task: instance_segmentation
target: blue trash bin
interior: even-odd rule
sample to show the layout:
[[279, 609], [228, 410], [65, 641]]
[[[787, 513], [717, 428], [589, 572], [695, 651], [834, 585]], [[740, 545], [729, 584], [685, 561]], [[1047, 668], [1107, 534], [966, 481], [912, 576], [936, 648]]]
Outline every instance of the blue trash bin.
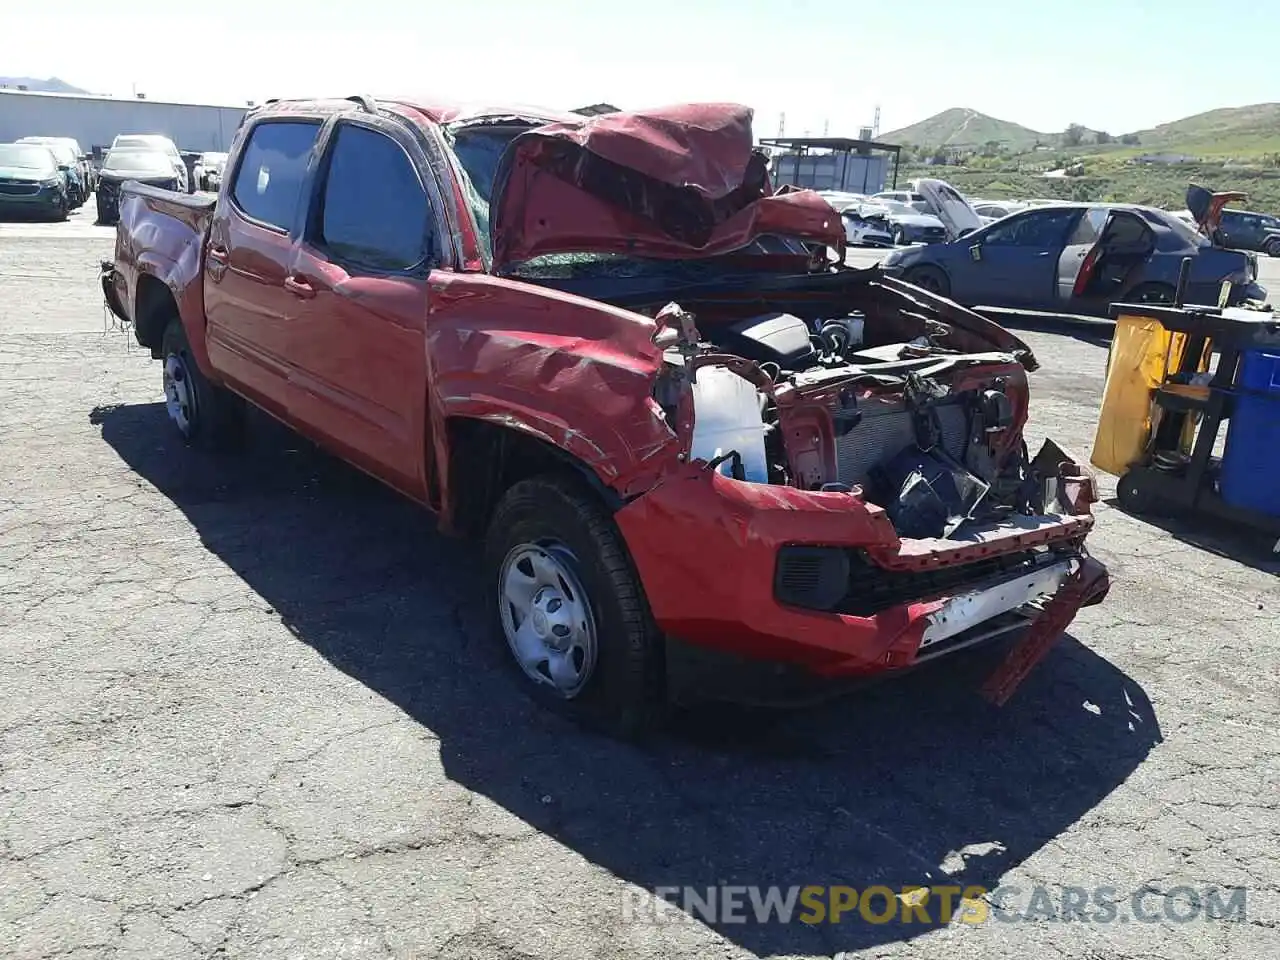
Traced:
[[1259, 349], [1242, 352], [1234, 411], [1230, 419], [1221, 468], [1220, 492], [1223, 499], [1230, 505], [1280, 517], [1280, 350]]

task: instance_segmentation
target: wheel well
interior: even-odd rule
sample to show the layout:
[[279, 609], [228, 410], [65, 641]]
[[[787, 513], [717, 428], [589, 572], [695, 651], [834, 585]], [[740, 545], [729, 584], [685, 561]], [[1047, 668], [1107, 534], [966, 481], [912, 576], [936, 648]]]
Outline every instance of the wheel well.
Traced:
[[149, 274], [140, 274], [137, 281], [134, 316], [137, 340], [140, 344], [149, 348], [153, 358], [159, 359], [164, 332], [171, 320], [178, 315], [178, 308], [171, 291], [162, 281]]
[[588, 488], [612, 511], [623, 505], [621, 498], [602, 483], [591, 468], [563, 450], [528, 433], [473, 418], [455, 417], [447, 420], [449, 488], [453, 502], [453, 526], [457, 532], [470, 536], [482, 536], [500, 499], [514, 484], [537, 475], [557, 473], [575, 478]]

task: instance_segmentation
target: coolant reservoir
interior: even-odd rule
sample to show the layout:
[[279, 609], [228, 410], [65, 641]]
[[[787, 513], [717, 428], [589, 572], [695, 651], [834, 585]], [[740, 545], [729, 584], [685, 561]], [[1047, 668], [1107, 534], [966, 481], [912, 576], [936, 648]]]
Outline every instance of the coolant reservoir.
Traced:
[[[695, 419], [690, 457], [708, 461], [734, 450], [740, 455], [746, 481], [764, 483], [768, 480], [764, 441], [765, 429], [758, 390], [751, 382], [722, 367], [704, 367], [697, 370], [696, 379], [692, 387]], [[732, 462], [727, 461], [719, 466], [719, 473], [731, 476]]]

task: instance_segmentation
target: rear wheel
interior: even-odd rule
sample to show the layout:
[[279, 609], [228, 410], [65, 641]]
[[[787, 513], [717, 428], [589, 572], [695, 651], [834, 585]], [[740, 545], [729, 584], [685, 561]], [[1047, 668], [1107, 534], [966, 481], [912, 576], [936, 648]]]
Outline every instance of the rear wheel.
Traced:
[[1272, 238], [1265, 244], [1263, 252], [1270, 257], [1280, 257], [1280, 238]]
[[934, 294], [941, 296], [948, 296], [950, 292], [950, 285], [947, 276], [938, 268], [927, 265], [922, 265], [908, 270], [903, 277], [906, 281]]
[[238, 396], [210, 382], [199, 369], [193, 357], [181, 321], [175, 317], [170, 322], [164, 333], [162, 344], [163, 362], [163, 382], [166, 412], [186, 443], [207, 449], [221, 450], [235, 446], [243, 439], [244, 417], [244, 402]]
[[486, 567], [489, 571], [494, 627], [526, 691], [537, 701], [573, 719], [624, 737], [639, 734], [657, 719], [662, 699], [661, 639], [649, 613], [643, 591], [617, 529], [606, 510], [587, 489], [569, 477], [546, 475], [518, 482], [504, 496], [493, 516], [486, 539]]

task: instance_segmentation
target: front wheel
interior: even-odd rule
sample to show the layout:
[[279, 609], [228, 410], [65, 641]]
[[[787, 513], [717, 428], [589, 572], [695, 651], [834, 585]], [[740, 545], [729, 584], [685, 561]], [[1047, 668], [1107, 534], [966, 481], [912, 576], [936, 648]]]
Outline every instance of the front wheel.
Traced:
[[643, 591], [620, 534], [605, 508], [583, 485], [566, 476], [546, 475], [518, 482], [504, 496], [493, 516], [486, 539], [486, 567], [489, 572], [494, 627], [526, 691], [540, 703], [583, 723], [624, 737], [641, 733], [656, 720], [662, 700], [661, 639], [649, 613]]
[[932, 266], [925, 265], [909, 269], [904, 275], [904, 280], [938, 296], [949, 296], [950, 286], [947, 276], [939, 269]]
[[60, 195], [51, 213], [51, 220], [58, 222], [64, 221], [68, 218], [69, 212], [68, 196], [64, 195]]
[[210, 382], [199, 369], [192, 355], [181, 321], [175, 317], [166, 328], [162, 341], [163, 365], [162, 380], [167, 414], [185, 442], [193, 446], [221, 450], [238, 445], [243, 436], [244, 418], [244, 402], [229, 391]]

